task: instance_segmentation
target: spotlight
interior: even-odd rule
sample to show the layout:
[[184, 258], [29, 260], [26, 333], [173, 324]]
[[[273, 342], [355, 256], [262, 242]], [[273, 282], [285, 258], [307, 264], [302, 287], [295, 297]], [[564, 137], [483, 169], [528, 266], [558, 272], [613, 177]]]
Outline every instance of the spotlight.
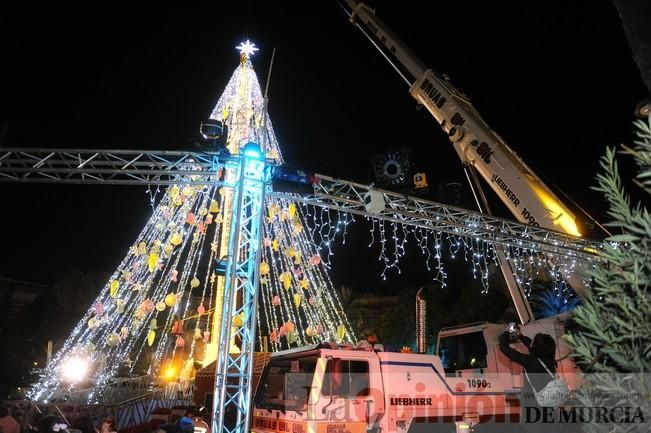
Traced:
[[251, 158], [260, 159], [262, 158], [262, 152], [259, 145], [258, 144], [253, 142], [248, 142], [250, 143], [245, 144], [242, 149], [242, 153], [246, 156]]
[[62, 366], [62, 375], [63, 379], [74, 383], [79, 382], [85, 378], [88, 372], [89, 368], [89, 360], [81, 357], [74, 356], [67, 359]]
[[200, 132], [203, 138], [207, 140], [216, 140], [220, 138], [224, 135], [225, 130], [225, 126], [222, 121], [217, 120], [213, 119], [209, 119], [200, 123]]

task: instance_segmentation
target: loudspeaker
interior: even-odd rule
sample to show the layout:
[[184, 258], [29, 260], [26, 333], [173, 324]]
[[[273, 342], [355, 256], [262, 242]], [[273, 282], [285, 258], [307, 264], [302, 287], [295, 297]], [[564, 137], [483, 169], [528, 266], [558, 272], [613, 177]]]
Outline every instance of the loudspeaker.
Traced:
[[374, 156], [372, 162], [376, 183], [379, 185], [387, 187], [400, 187], [411, 186], [412, 179], [411, 174], [412, 170], [411, 157], [411, 152], [409, 148], [404, 147], [397, 149], [388, 151]]

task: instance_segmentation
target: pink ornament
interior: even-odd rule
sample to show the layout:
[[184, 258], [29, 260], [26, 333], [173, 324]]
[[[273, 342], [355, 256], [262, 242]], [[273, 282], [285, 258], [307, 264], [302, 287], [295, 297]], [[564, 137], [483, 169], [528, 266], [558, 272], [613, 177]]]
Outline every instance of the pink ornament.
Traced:
[[192, 212], [189, 212], [187, 215], [186, 219], [186, 223], [192, 225], [194, 225], [196, 221], [195, 216]]
[[287, 331], [286, 330], [285, 325], [283, 325], [279, 328], [278, 337], [279, 338], [285, 336]]
[[198, 306], [197, 311], [199, 315], [203, 315], [205, 312], [205, 308], [202, 302], [199, 307]]
[[321, 263], [321, 259], [320, 255], [314, 255], [310, 257], [309, 262], [313, 265], [317, 265]]
[[312, 297], [308, 298], [308, 303], [310, 306], [314, 306], [315, 301], [314, 298], [315, 297]]
[[303, 274], [302, 270], [299, 268], [295, 268], [294, 270], [294, 274], [297, 278], [301, 278]]
[[176, 340], [176, 347], [178, 348], [182, 348], [185, 346], [185, 342], [183, 337], [182, 336], [178, 336]]
[[273, 343], [277, 343], [279, 340], [278, 332], [276, 330], [272, 330], [270, 334], [270, 341]]
[[206, 217], [205, 224], [208, 225], [212, 224], [213, 220], [213, 216], [210, 212]]
[[99, 302], [93, 306], [94, 311], [97, 316], [101, 316], [103, 314], [104, 310], [103, 303], [101, 302]]
[[272, 245], [272, 239], [268, 237], [265, 237], [263, 242], [265, 247], [271, 247]]
[[281, 300], [279, 296], [277, 295], [275, 295], [272, 299], [272, 305], [276, 306], [280, 306], [281, 304]]
[[172, 272], [171, 280], [174, 282], [177, 282], [178, 272], [175, 268]]
[[322, 335], [324, 332], [323, 326], [320, 324], [319, 323], [316, 327], [316, 331], [318, 335]]
[[210, 340], [210, 331], [205, 330], [203, 334], [203, 342], [207, 344]]
[[146, 313], [150, 313], [154, 310], [155, 306], [154, 302], [153, 301], [149, 299], [145, 299], [142, 303], [140, 307], [141, 310]]
[[197, 231], [200, 233], [205, 233], [206, 229], [206, 227], [204, 223], [201, 222], [197, 224]]

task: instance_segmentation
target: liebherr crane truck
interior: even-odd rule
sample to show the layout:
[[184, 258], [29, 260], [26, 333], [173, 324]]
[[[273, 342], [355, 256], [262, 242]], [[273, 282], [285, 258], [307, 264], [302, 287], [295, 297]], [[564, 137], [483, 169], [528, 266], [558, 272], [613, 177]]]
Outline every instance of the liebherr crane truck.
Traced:
[[[253, 411], [253, 432], [329, 433], [468, 431], [476, 426], [478, 431], [509, 431], [520, 412], [519, 395], [523, 387], [522, 368], [501, 354], [497, 342], [504, 325], [482, 323], [441, 330], [438, 337], [437, 355], [384, 352], [367, 344], [359, 348], [343, 347], [336, 344], [307, 347], [275, 353], [266, 368], [256, 395]], [[389, 60], [399, 62], [397, 69], [409, 84], [411, 95], [429, 111], [447, 135], [464, 164], [480, 174], [520, 222], [580, 236], [573, 214], [540, 179], [481, 118], [465, 95], [452, 86], [448, 80], [429, 69], [382, 23], [368, 6], [355, 0], [344, 0], [351, 20]], [[552, 335], [557, 342], [558, 373], [567, 379], [572, 390], [578, 386], [578, 371], [560, 338], [564, 331], [564, 317], [560, 316], [536, 321], [524, 291], [517, 283], [502, 251], [496, 247], [501, 268], [522, 324], [522, 333], [530, 337], [540, 332]], [[582, 288], [580, 279], [574, 277], [571, 284], [578, 293]]]

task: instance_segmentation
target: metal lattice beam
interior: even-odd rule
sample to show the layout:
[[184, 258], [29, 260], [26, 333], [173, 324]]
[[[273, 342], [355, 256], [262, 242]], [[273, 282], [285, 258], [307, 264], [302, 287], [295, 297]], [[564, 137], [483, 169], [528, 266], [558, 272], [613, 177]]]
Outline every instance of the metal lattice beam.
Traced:
[[[270, 193], [307, 204], [368, 217], [446, 233], [453, 235], [473, 238], [503, 245], [530, 249], [542, 252], [557, 254], [593, 261], [602, 247], [598, 242], [594, 242], [562, 233], [507, 220], [398, 193], [375, 189], [368, 186], [348, 181], [339, 180], [323, 175], [317, 175], [320, 182], [314, 185], [315, 194], [311, 195], [291, 195], [280, 193]], [[379, 192], [384, 202], [383, 210], [371, 213], [367, 209], [367, 202], [371, 191]]]
[[[217, 176], [225, 161], [233, 158], [213, 152], [120, 150], [27, 149], [26, 149], [0, 149], [0, 182], [90, 184], [131, 185], [214, 184], [219, 180]], [[207, 172], [214, 173], [207, 176]]]
[[[523, 224], [388, 191], [377, 190], [368, 186], [323, 175], [318, 175], [320, 182], [314, 185], [314, 193], [300, 196], [273, 192], [272, 194], [308, 204], [377, 219], [410, 225], [460, 236], [472, 237], [504, 245], [528, 248], [539, 251], [592, 260], [601, 248], [600, 244], [565, 234]], [[218, 174], [228, 161], [235, 161], [235, 157], [223, 156], [216, 152], [41, 149], [1, 149], [0, 154], [0, 181], [13, 182], [95, 184], [123, 185], [223, 184]], [[385, 205], [383, 210], [372, 214], [366, 210], [366, 201], [372, 189], [381, 192]]]

